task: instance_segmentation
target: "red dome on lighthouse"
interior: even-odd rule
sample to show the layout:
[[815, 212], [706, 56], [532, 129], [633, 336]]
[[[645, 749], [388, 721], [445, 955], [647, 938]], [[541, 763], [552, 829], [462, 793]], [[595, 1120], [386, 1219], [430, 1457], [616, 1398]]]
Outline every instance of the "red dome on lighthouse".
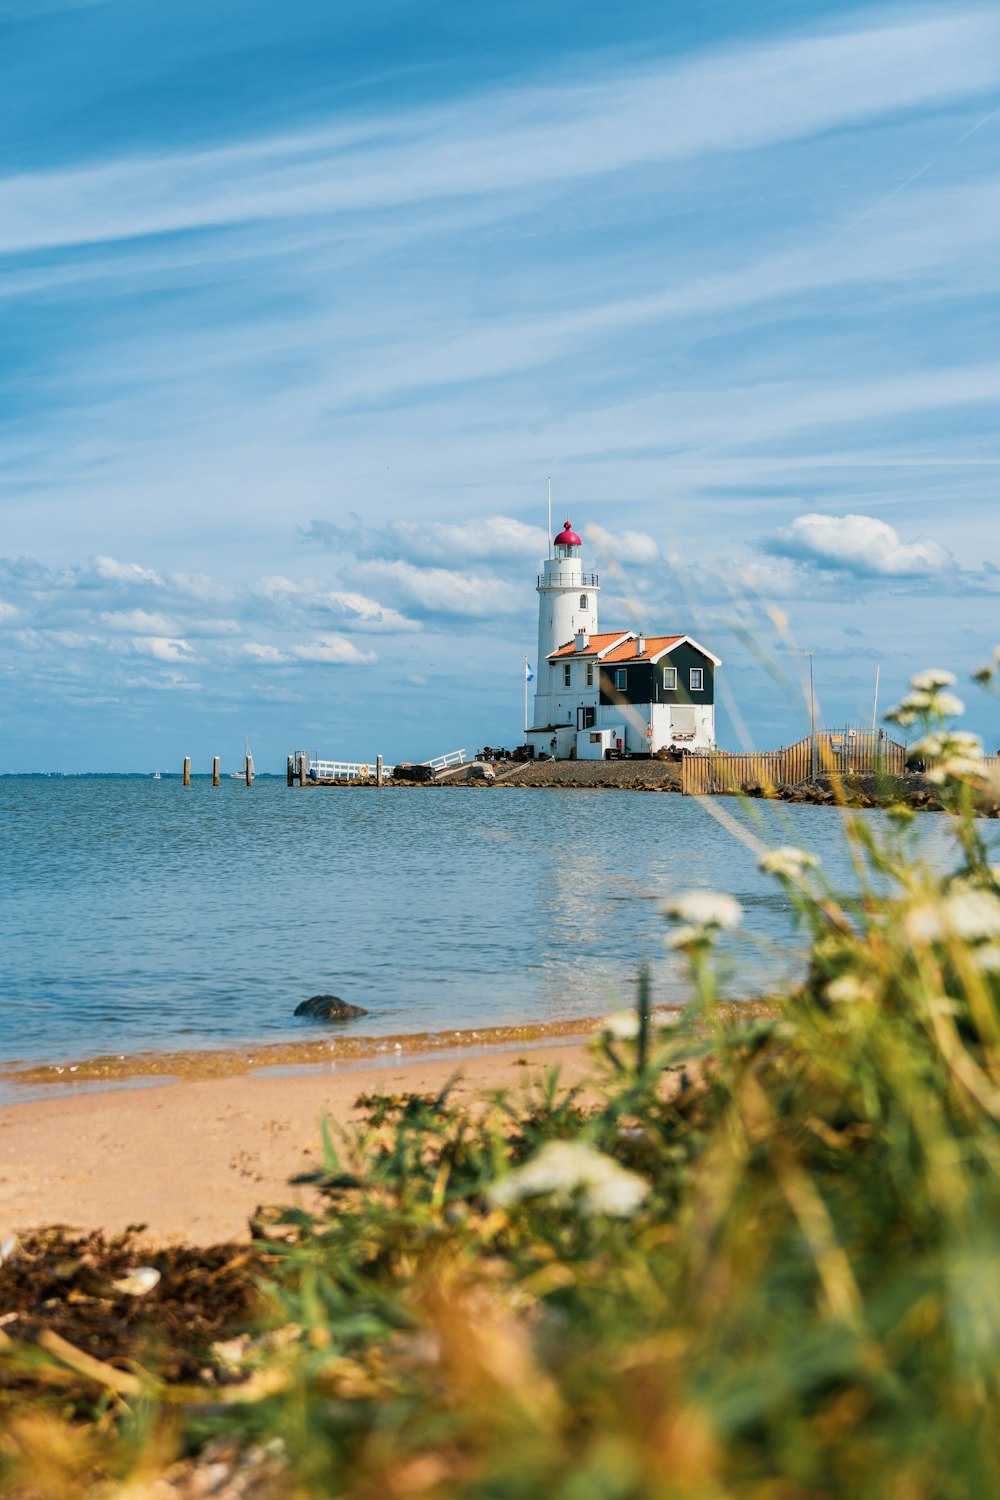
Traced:
[[582, 545], [581, 538], [572, 530], [570, 521], [567, 519], [564, 523], [564, 529], [554, 538], [554, 545], [578, 546]]

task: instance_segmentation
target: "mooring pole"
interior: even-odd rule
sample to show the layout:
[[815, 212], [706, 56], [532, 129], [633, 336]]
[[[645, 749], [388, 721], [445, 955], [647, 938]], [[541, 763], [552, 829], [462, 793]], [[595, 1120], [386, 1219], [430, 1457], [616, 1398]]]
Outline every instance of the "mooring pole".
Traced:
[[254, 770], [252, 757], [248, 749], [245, 758], [245, 781], [248, 788], [253, 787], [254, 777]]
[[286, 777], [286, 786], [290, 787], [294, 786], [295, 777], [294, 776], [294, 758], [291, 754], [287, 756]]
[[380, 753], [376, 758], [376, 785], [379, 787], [383, 786], [384, 780], [383, 757]]
[[299, 786], [304, 787], [307, 783], [307, 752], [299, 751]]
[[191, 783], [191, 758], [187, 755], [183, 760], [183, 772], [182, 783], [184, 787], [190, 787]]
[[213, 757], [212, 780], [213, 787], [218, 787], [220, 784], [220, 756]]

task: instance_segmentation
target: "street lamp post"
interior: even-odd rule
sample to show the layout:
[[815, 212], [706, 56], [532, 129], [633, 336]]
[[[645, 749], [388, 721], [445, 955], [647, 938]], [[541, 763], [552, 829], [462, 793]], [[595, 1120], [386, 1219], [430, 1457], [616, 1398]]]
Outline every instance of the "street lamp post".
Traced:
[[809, 659], [809, 685], [810, 707], [810, 748], [811, 778], [815, 779], [817, 772], [817, 753], [814, 682], [813, 653], [810, 649], [803, 652]]

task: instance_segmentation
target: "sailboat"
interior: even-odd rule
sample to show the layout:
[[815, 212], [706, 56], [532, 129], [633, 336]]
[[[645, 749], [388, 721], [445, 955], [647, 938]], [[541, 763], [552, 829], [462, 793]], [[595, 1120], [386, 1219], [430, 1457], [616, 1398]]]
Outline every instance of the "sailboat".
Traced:
[[255, 773], [254, 763], [248, 740], [246, 738], [245, 745], [244, 767], [242, 771], [228, 773], [228, 779], [245, 780], [247, 785], [252, 786]]
[[154, 771], [152, 778], [157, 780], [161, 779], [161, 774], [158, 769]]

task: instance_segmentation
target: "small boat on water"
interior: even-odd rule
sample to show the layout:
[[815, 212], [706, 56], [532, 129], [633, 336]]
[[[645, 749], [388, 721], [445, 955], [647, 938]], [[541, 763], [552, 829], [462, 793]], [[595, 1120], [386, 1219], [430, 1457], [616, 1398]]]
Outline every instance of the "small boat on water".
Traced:
[[244, 767], [240, 771], [228, 773], [228, 779], [243, 781], [252, 786], [255, 773], [253, 758], [249, 745], [249, 741], [247, 738], [245, 745]]
[[162, 779], [159, 770], [155, 770], [151, 778], [157, 780]]

